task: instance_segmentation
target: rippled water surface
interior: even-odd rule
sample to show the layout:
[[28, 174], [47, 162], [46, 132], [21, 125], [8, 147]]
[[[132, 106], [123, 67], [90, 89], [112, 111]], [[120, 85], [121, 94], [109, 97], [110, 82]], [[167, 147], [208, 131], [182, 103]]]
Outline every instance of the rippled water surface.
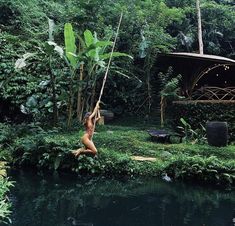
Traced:
[[16, 185], [10, 194], [10, 198], [13, 204], [12, 226], [68, 226], [72, 225], [83, 226], [181, 226], [185, 225], [196, 226], [235, 226], [235, 193], [233, 192], [176, 183], [168, 183], [154, 179], [141, 180], [133, 179], [117, 180], [97, 178], [89, 178], [83, 179], [68, 175], [40, 175], [34, 172], [21, 172], [11, 172], [12, 179], [16, 181]]

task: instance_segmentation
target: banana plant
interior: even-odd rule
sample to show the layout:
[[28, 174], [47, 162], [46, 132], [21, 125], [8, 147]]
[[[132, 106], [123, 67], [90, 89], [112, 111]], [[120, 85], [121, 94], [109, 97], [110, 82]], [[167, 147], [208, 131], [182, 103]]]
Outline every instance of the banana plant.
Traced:
[[[79, 72], [78, 80], [77, 111], [77, 116], [80, 122], [81, 121], [84, 108], [85, 105], [89, 105], [90, 110], [94, 104], [96, 86], [97, 80], [97, 76], [105, 69], [106, 63], [105, 61], [110, 58], [111, 52], [107, 52], [107, 47], [112, 46], [113, 43], [110, 41], [102, 41], [98, 40], [96, 32], [95, 31], [93, 35], [90, 30], [86, 30], [83, 34], [83, 37], [78, 35], [79, 47], [77, 49], [75, 36], [72, 25], [68, 22], [65, 26], [65, 43], [67, 63], [70, 67], [71, 74], [70, 79], [70, 92], [69, 111], [68, 126], [70, 126], [73, 113], [72, 114], [73, 98], [73, 85], [76, 73], [79, 68], [80, 74]], [[83, 96], [83, 89], [84, 79], [87, 86], [91, 86], [91, 90], [90, 96]], [[115, 52], [111, 55], [114, 57], [132, 57], [127, 54], [118, 52]], [[90, 105], [88, 103], [90, 99]]]
[[74, 99], [73, 88], [74, 78], [79, 67], [79, 63], [80, 59], [79, 57], [76, 57], [77, 51], [75, 36], [72, 25], [70, 23], [66, 23], [64, 27], [64, 31], [65, 51], [65, 56], [64, 58], [66, 62], [69, 67], [70, 71], [69, 86], [69, 90], [68, 109], [68, 123], [67, 121], [68, 127], [71, 127], [71, 124], [73, 112], [73, 105]]

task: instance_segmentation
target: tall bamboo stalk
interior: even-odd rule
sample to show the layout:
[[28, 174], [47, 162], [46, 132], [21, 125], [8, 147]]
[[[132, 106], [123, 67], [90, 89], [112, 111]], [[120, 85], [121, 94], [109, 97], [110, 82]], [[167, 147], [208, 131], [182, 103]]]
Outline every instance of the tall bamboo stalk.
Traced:
[[197, 15], [198, 21], [198, 36], [199, 48], [199, 52], [202, 56], [204, 53], [203, 41], [202, 34], [202, 26], [201, 13], [200, 4], [200, 0], [196, 0]]

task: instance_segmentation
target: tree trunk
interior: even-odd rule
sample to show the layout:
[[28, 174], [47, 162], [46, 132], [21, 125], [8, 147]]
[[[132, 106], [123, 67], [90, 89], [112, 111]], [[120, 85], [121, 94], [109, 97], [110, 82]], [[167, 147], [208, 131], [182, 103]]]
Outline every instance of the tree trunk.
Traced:
[[52, 93], [53, 110], [53, 124], [55, 127], [58, 123], [58, 112], [57, 103], [56, 96], [55, 81], [55, 77], [52, 73], [51, 75], [51, 79]]
[[84, 64], [82, 64], [81, 63], [80, 68], [79, 85], [78, 83], [79, 87], [78, 90], [77, 105], [77, 118], [81, 123], [82, 119], [83, 112], [82, 101], [82, 86], [81, 82], [83, 81], [84, 68]]
[[146, 80], [147, 88], [148, 104], [148, 114], [152, 113], [151, 112], [152, 100], [152, 91], [150, 82], [151, 78], [151, 69], [153, 65], [152, 60], [153, 56], [151, 50], [149, 50], [147, 55], [145, 59], [145, 64], [144, 69], [146, 72]]
[[198, 21], [198, 34], [199, 48], [199, 52], [202, 56], [204, 54], [203, 45], [202, 30], [202, 26], [201, 15], [200, 4], [200, 0], [196, 0], [197, 15]]
[[58, 123], [58, 110], [56, 96], [55, 80], [55, 76], [52, 69], [51, 61], [51, 57], [49, 58], [50, 70], [50, 76], [52, 91], [52, 95], [53, 111], [53, 126], [56, 126]]
[[164, 127], [165, 113], [166, 101], [164, 97], [165, 96], [161, 96], [161, 100], [160, 104], [161, 110], [160, 109], [161, 113], [161, 127]]
[[147, 72], [147, 85], [148, 99], [148, 112], [150, 115], [151, 111], [152, 99], [151, 95], [151, 91], [150, 78], [150, 72], [151, 71]]
[[70, 84], [69, 93], [68, 108], [68, 118], [67, 125], [69, 129], [71, 126], [72, 117], [73, 109], [73, 97], [72, 97], [73, 95], [71, 86]]
[[82, 114], [80, 114], [79, 120], [81, 123], [83, 119], [83, 115], [85, 103], [85, 98], [83, 98], [81, 104], [81, 110]]
[[68, 128], [71, 128], [72, 119], [73, 111], [73, 76], [75, 73], [75, 71], [72, 71], [71, 74], [69, 86], [69, 93], [68, 108], [68, 119], [67, 124]]

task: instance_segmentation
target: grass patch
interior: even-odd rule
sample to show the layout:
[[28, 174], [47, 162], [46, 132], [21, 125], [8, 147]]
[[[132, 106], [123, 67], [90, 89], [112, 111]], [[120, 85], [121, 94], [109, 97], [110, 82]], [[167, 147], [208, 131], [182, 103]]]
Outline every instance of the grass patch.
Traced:
[[[120, 126], [111, 125], [98, 127], [94, 136], [94, 141], [98, 150], [98, 155], [94, 158], [87, 156], [81, 156], [77, 159], [71, 154], [71, 150], [81, 147], [80, 139], [82, 131], [71, 132], [45, 131], [38, 132], [38, 131], [16, 136], [10, 140], [2, 139], [6, 141], [1, 144], [3, 150], [8, 153], [10, 162], [14, 165], [18, 166], [32, 166], [40, 169], [63, 170], [71, 170], [81, 174], [99, 174], [111, 176], [136, 175], [155, 176], [160, 176], [166, 173], [173, 178], [184, 180], [194, 180], [216, 184], [226, 184], [235, 185], [235, 146], [233, 145], [221, 148], [212, 147], [207, 145], [202, 145], [185, 143], [175, 144], [162, 144], [150, 141], [150, 138], [147, 132], [147, 126]], [[130, 157], [135, 155], [149, 157], [153, 157], [157, 159], [155, 162], [143, 161], [135, 161]], [[11, 132], [8, 127], [8, 132]]]

